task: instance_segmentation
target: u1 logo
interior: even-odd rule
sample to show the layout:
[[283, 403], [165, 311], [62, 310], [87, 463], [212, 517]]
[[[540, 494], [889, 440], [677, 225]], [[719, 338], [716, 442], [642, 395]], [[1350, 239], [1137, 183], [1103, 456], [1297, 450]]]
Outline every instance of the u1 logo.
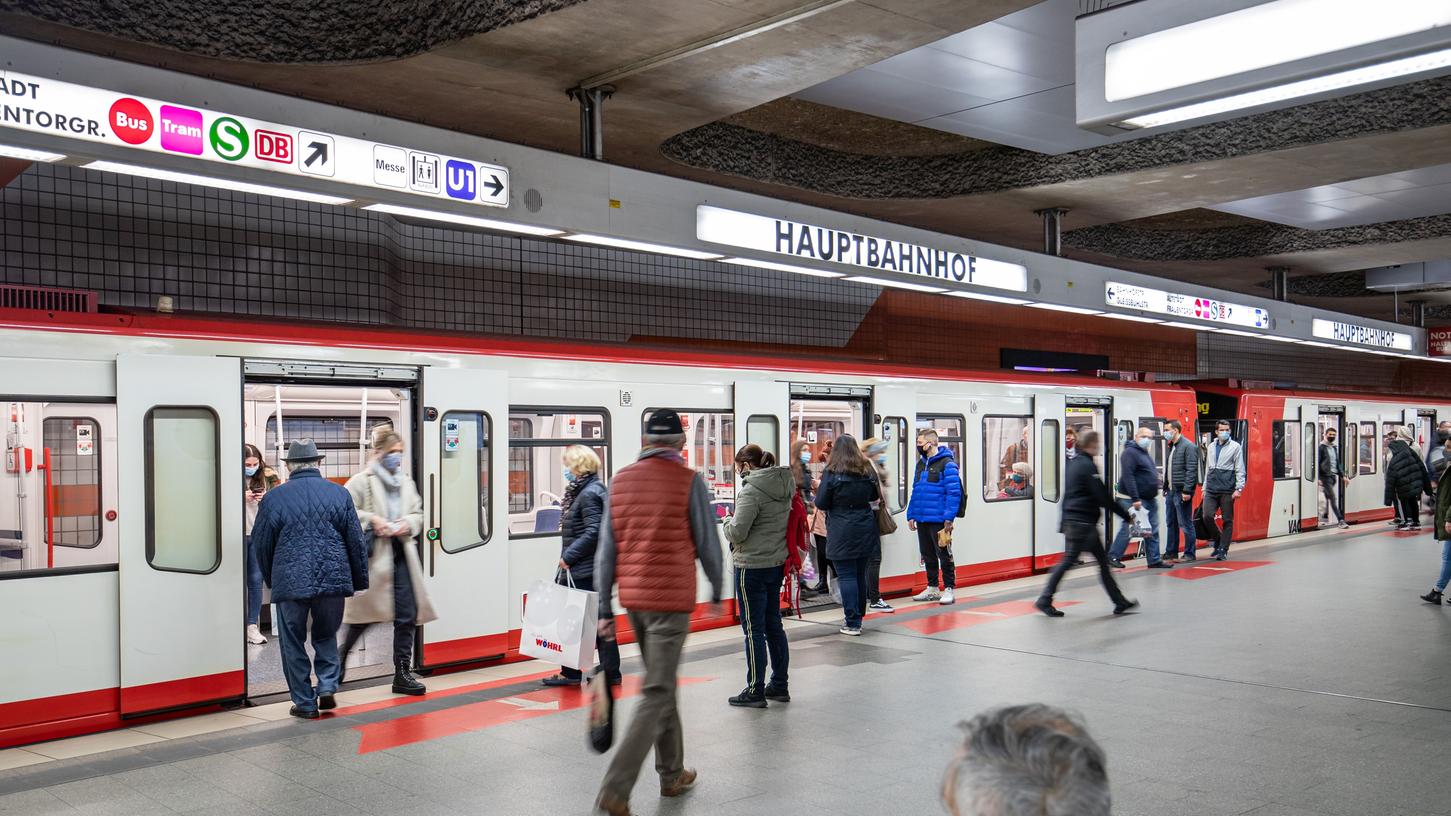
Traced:
[[209, 131], [209, 141], [213, 151], [221, 158], [230, 161], [236, 161], [247, 155], [250, 141], [246, 127], [237, 119], [230, 117], [219, 117], [212, 124]]

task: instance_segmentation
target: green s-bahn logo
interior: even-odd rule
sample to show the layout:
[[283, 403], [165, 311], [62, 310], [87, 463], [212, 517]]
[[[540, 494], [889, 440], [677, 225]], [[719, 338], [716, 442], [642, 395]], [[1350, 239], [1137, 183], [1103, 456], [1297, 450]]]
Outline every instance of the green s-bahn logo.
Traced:
[[230, 117], [219, 117], [212, 124], [209, 131], [209, 140], [212, 150], [221, 158], [230, 161], [237, 161], [247, 154], [249, 146], [249, 137], [246, 127], [237, 119]]

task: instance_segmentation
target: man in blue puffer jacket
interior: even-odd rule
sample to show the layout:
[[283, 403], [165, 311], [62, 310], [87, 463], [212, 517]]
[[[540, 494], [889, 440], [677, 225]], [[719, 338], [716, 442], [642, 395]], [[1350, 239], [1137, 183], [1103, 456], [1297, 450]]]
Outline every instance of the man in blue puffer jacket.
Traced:
[[[283, 667], [293, 704], [289, 714], [306, 719], [316, 719], [320, 710], [334, 709], [340, 664], [336, 635], [343, 618], [344, 598], [368, 588], [368, 553], [357, 513], [348, 490], [323, 478], [318, 468], [323, 458], [311, 439], [292, 442], [284, 459], [290, 471], [288, 482], [269, 491], [261, 502], [251, 538], [265, 582], [271, 589], [271, 600], [278, 608], [281, 627], [280, 640]], [[306, 649], [309, 616], [314, 659], [310, 661]], [[318, 686], [310, 684], [315, 665]]]
[[[938, 600], [943, 606], [955, 603], [955, 569], [950, 540], [954, 520], [962, 514], [964, 493], [958, 467], [949, 448], [940, 444], [936, 430], [927, 429], [920, 432], [916, 439], [919, 456], [907, 512], [909, 527], [917, 532], [920, 551], [927, 575], [927, 587], [912, 599], [918, 601]], [[941, 571], [943, 590], [938, 590], [939, 566]], [[938, 538], [944, 531], [947, 537], [946, 546]]]
[[[1148, 451], [1154, 442], [1154, 431], [1147, 427], [1139, 427], [1134, 439], [1126, 443], [1120, 462], [1119, 491], [1128, 497], [1118, 501], [1127, 510], [1137, 511], [1142, 508], [1147, 510], [1148, 528], [1142, 537], [1149, 567], [1155, 569], [1171, 569], [1172, 565], [1164, 562], [1161, 557], [1157, 535], [1159, 520], [1158, 496], [1161, 486], [1161, 481], [1155, 464]], [[1122, 560], [1130, 537], [1130, 524], [1122, 524], [1119, 529], [1109, 553], [1110, 565], [1117, 568], [1123, 568]]]

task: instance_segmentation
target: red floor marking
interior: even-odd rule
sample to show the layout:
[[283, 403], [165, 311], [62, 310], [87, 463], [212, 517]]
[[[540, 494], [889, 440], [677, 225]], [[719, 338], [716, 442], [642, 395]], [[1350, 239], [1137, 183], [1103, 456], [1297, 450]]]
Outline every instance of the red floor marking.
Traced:
[[[589, 701], [587, 692], [581, 688], [546, 688], [514, 696], [399, 717], [392, 720], [355, 726], [362, 735], [357, 753], [361, 754], [403, 746], [419, 742], [585, 707]], [[640, 693], [641, 680], [638, 676], [631, 675], [624, 677], [624, 684], [615, 690], [617, 699], [634, 696]], [[680, 677], [679, 686], [709, 681], [715, 678]]]
[[[897, 614], [918, 611], [931, 608], [935, 605], [941, 607], [935, 602], [912, 602], [912, 606], [897, 607], [895, 612], [874, 612], [866, 614], [863, 619], [868, 620], [885, 617], [891, 617]], [[972, 596], [958, 596], [956, 599], [957, 603], [975, 602], [982, 599]]]
[[[897, 624], [924, 634], [934, 634], [946, 631], [971, 627], [992, 622], [1033, 614], [1041, 614], [1030, 601], [1008, 601], [977, 608], [943, 613], [916, 619], [901, 621]], [[1066, 601], [1054, 605], [1060, 607], [1075, 605], [1080, 602]]]
[[1180, 566], [1170, 571], [1165, 572], [1165, 576], [1186, 580], [1197, 580], [1242, 570], [1274, 564], [1272, 561], [1211, 561], [1208, 565]]
[[374, 702], [342, 707], [331, 712], [332, 715], [339, 716], [361, 713], [412, 704], [440, 698], [539, 680], [559, 673], [556, 670], [491, 681], [430, 692], [424, 696], [410, 696], [402, 695]]

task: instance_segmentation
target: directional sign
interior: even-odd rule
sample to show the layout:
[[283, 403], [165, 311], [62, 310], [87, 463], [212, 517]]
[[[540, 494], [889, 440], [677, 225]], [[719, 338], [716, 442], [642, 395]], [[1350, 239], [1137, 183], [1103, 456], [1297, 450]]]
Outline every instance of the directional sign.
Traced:
[[1262, 308], [1246, 306], [1190, 294], [1173, 293], [1162, 290], [1113, 282], [1107, 282], [1106, 287], [1105, 303], [1111, 306], [1218, 323], [1225, 323], [1266, 330], [1271, 327], [1269, 312]]
[[[143, 152], [170, 154], [201, 163], [217, 163], [268, 171], [275, 174], [323, 177], [344, 184], [403, 192], [413, 197], [464, 201], [485, 206], [509, 206], [509, 170], [502, 166], [260, 120], [199, 107], [181, 105], [9, 71], [0, 71], [0, 134], [11, 129], [116, 146]], [[70, 153], [70, 148], [57, 144], [53, 149]], [[193, 172], [206, 173], [204, 165], [198, 164]]]

